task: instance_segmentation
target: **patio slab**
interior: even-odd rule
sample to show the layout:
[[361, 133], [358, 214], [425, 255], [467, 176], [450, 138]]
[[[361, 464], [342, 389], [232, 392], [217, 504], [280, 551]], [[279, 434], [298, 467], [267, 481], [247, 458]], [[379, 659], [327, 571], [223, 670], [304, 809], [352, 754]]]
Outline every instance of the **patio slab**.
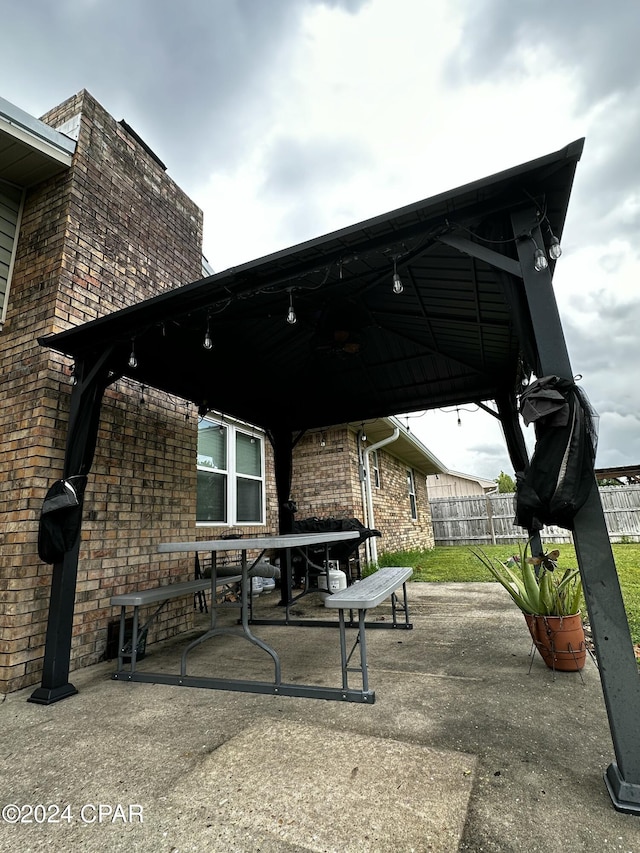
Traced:
[[[497, 853], [512, 851], [618, 851], [640, 853], [640, 819], [614, 811], [601, 776], [614, 757], [597, 669], [590, 658], [582, 674], [553, 674], [539, 658], [529, 659], [530, 640], [522, 617], [496, 584], [413, 584], [409, 584], [413, 631], [369, 631], [370, 680], [377, 697], [373, 706], [297, 698], [111, 681], [116, 662], [106, 662], [72, 673], [79, 694], [50, 707], [26, 703], [32, 689], [9, 695], [0, 705], [0, 804], [43, 804], [49, 811], [29, 814], [22, 809], [17, 825], [4, 820], [0, 829], [0, 850], [167, 851], [301, 853], [305, 851], [419, 851]], [[282, 654], [283, 680], [308, 679], [335, 685], [339, 677], [338, 640], [335, 630], [257, 626], [256, 634], [276, 643]], [[221, 645], [200, 651], [195, 667], [215, 664], [239, 672], [260, 670], [264, 663], [249, 644], [223, 637]], [[175, 666], [186, 637], [150, 646], [143, 664], [151, 670]], [[304, 601], [304, 615], [327, 614], [313, 595]], [[258, 601], [261, 611], [276, 606], [273, 593]]]

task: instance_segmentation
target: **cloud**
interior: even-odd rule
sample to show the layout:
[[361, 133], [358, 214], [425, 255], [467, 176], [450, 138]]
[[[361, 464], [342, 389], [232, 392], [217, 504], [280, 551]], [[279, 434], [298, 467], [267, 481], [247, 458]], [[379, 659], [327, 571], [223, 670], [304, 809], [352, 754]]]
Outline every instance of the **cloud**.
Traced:
[[[606, 416], [615, 415], [634, 421], [638, 430], [638, 414], [640, 410], [640, 392], [632, 374], [640, 360], [640, 340], [635, 332], [640, 323], [640, 304], [630, 301], [616, 302], [613, 295], [604, 291], [597, 291], [585, 295], [580, 311], [576, 310], [565, 320], [564, 326], [574, 369], [582, 375], [581, 383], [601, 418], [600, 433], [607, 447], [616, 447], [616, 437], [608, 432], [612, 421]], [[624, 451], [629, 458], [630, 448]]]
[[[448, 64], [448, 73], [453, 80], [500, 77], [507, 71], [529, 73], [531, 60], [545, 57], [572, 72], [579, 97], [578, 104], [586, 107], [615, 93], [631, 94], [640, 83], [640, 65], [637, 61], [637, 35], [640, 22], [640, 6], [625, 0], [612, 0], [605, 4], [597, 0], [568, 0], [560, 4], [555, 0], [525, 0], [516, 4], [509, 0], [485, 0], [481, 3], [464, 0], [458, 6], [464, 10], [458, 50]], [[544, 66], [537, 71], [544, 72]]]
[[303, 16], [311, 7], [327, 5], [355, 14], [366, 0], [218, 0], [214, 3], [165, 0], [70, 0], [54, 3], [43, 0], [32, 0], [3, 8], [3, 30], [13, 35], [3, 40], [3, 63], [22, 79], [13, 89], [19, 96], [19, 106], [38, 115], [85, 87], [117, 118], [124, 117], [168, 165], [169, 171], [187, 191], [222, 162], [236, 164], [256, 142], [257, 128], [274, 119], [281, 87], [287, 88], [288, 63]]
[[339, 184], [341, 180], [351, 179], [355, 174], [369, 164], [370, 158], [366, 146], [354, 139], [342, 138], [338, 136], [313, 137], [312, 139], [280, 136], [272, 141], [266, 154], [266, 179], [260, 190], [268, 195], [302, 198], [312, 192], [316, 193], [329, 183]]
[[[584, 159], [577, 178], [573, 204], [581, 210], [571, 215], [580, 222], [580, 228], [594, 235], [623, 236], [634, 240], [640, 223], [638, 187], [640, 183], [640, 67], [637, 57], [637, 34], [640, 30], [640, 4], [617, 0], [604, 4], [596, 0], [557, 3], [553, 0], [540, 0], [515, 3], [510, 0], [484, 0], [483, 4], [463, 0], [458, 6], [464, 10], [458, 48], [446, 61], [444, 78], [451, 88], [473, 84], [479, 79], [501, 85], [508, 79], [516, 88], [532, 77], [545, 75], [552, 69], [565, 75], [574, 97], [570, 109], [588, 130]], [[540, 122], [553, 121], [554, 100], [561, 94], [557, 88], [550, 89], [531, 103], [532, 130]]]
[[[633, 415], [622, 415], [618, 413], [605, 413], [600, 419], [600, 437], [596, 460], [596, 467], [612, 467], [637, 465], [640, 454], [640, 425], [638, 417]], [[606, 437], [606, 442], [602, 441], [603, 437]]]

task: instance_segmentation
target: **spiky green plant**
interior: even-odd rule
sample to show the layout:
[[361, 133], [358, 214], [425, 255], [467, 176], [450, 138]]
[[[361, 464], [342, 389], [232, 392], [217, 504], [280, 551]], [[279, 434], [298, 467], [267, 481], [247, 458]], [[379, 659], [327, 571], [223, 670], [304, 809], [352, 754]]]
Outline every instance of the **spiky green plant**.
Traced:
[[[484, 551], [471, 549], [472, 552], [506, 590], [523, 613], [534, 615], [557, 616], [567, 616], [579, 613], [582, 594], [582, 587], [579, 569], [567, 569], [563, 572], [557, 571], [557, 558], [560, 553], [556, 551], [537, 557], [528, 557], [527, 553], [529, 546], [528, 542], [520, 551], [519, 557], [512, 557], [506, 562], [488, 556]], [[540, 569], [536, 574], [535, 566]]]

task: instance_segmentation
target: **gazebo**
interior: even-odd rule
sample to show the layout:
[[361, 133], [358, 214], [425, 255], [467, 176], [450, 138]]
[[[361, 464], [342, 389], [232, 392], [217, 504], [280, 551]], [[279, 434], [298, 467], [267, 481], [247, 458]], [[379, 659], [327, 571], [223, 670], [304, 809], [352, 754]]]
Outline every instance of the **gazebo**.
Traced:
[[[211, 408], [264, 428], [273, 446], [281, 532], [290, 532], [293, 520], [289, 502], [293, 446], [306, 429], [473, 402], [499, 417], [517, 476], [530, 465], [518, 418], [518, 396], [531, 376], [574, 378], [551, 283], [575, 171], [584, 143], [578, 139], [561, 150], [478, 181], [189, 284], [88, 323], [40, 340], [41, 344], [72, 357], [75, 363], [64, 477], [90, 472], [104, 389], [123, 376], [192, 402], [203, 414]], [[640, 814], [640, 680], [595, 477], [591, 470], [588, 497], [574, 518], [573, 531], [616, 757], [604, 774], [615, 808]], [[30, 701], [48, 705], [76, 692], [68, 678], [80, 534], [74, 546], [54, 565], [43, 678]]]

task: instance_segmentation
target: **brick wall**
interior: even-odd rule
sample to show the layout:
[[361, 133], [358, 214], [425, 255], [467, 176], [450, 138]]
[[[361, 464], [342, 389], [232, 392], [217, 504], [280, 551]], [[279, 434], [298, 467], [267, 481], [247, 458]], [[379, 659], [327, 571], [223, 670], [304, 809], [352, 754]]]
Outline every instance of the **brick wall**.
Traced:
[[382, 538], [377, 540], [378, 552], [430, 548], [434, 547], [434, 543], [430, 507], [426, 487], [426, 478], [414, 470], [417, 516], [416, 520], [411, 519], [410, 506], [407, 485], [407, 465], [382, 450], [378, 453], [381, 487], [373, 489], [372, 496], [376, 528], [382, 532]]
[[[292, 484], [292, 495], [298, 506], [297, 518], [302, 519], [311, 516], [357, 517], [364, 522], [363, 500], [359, 474], [357, 435], [345, 427], [309, 433], [303, 437], [294, 450], [294, 472]], [[378, 552], [423, 548], [432, 548], [434, 544], [430, 510], [425, 477], [414, 472], [418, 520], [411, 520], [409, 499], [407, 491], [407, 466], [383, 448], [378, 451], [381, 487], [372, 489], [374, 525], [383, 535], [376, 542]]]
[[[200, 277], [202, 214], [153, 159], [87, 92], [81, 92], [42, 118], [54, 127], [81, 113], [81, 123], [74, 163], [69, 171], [27, 193], [5, 326], [0, 336], [3, 366], [0, 382], [0, 510], [5, 523], [0, 534], [0, 624], [0, 691], [14, 690], [38, 682], [43, 658], [51, 571], [37, 556], [37, 532], [40, 507], [47, 486], [61, 474], [70, 391], [68, 360], [37, 345], [37, 337], [76, 325]], [[115, 616], [108, 602], [111, 594], [192, 574], [192, 562], [154, 554], [156, 541], [185, 535], [185, 523], [195, 527], [197, 417], [191, 406], [159, 392], [144, 391], [144, 404], [134, 383], [120, 381], [105, 394], [94, 466], [87, 489], [73, 634], [72, 668], [96, 662], [104, 656], [108, 621]], [[159, 638], [188, 626], [193, 610], [187, 600], [168, 610], [154, 635]]]
[[313, 516], [324, 517], [362, 517], [362, 501], [360, 489], [356, 435], [346, 428], [332, 429], [325, 432], [311, 432], [303, 436], [294, 449], [293, 462], [292, 496], [297, 505], [297, 519]]

